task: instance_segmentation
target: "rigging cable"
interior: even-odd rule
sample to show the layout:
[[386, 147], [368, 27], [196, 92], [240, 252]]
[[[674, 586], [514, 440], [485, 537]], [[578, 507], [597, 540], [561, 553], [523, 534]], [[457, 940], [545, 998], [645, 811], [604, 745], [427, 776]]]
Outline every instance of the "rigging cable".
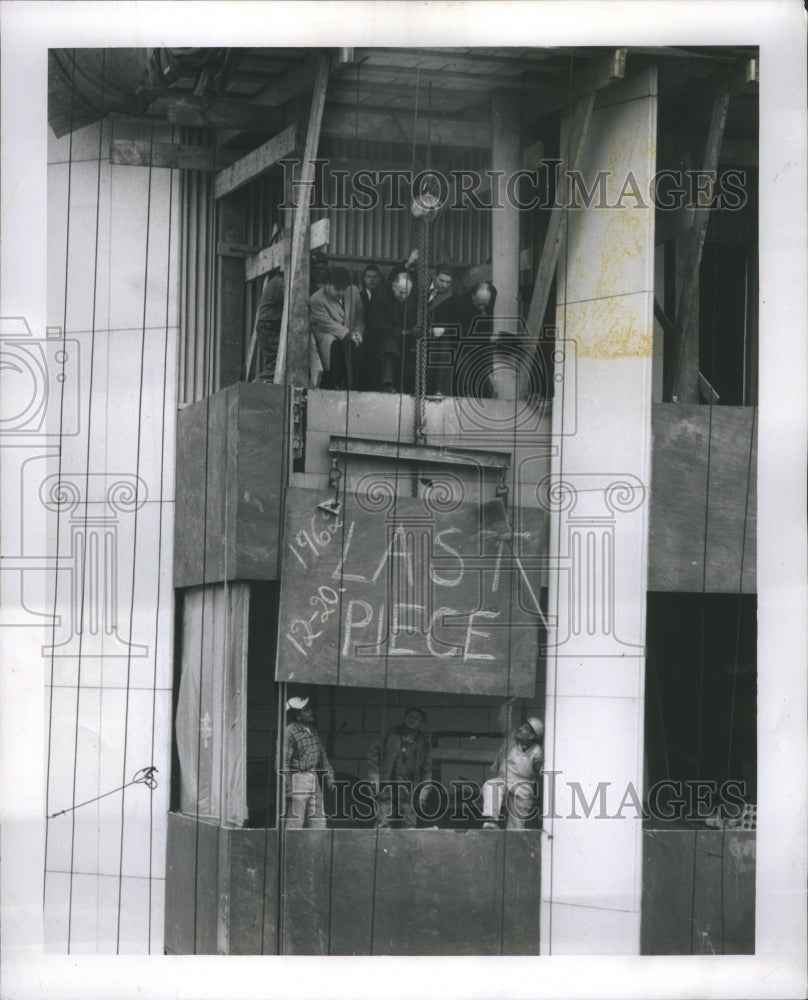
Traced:
[[[342, 690], [340, 679], [342, 648], [343, 617], [341, 611], [344, 588], [344, 568], [345, 540], [347, 519], [348, 491], [347, 486], [349, 425], [351, 402], [351, 383], [359, 377], [361, 388], [363, 375], [362, 371], [354, 373], [351, 364], [346, 392], [345, 422], [343, 436], [345, 469], [336, 486], [335, 497], [338, 492], [340, 480], [342, 484], [342, 500], [340, 509], [342, 516], [339, 586], [337, 610], [337, 665], [336, 690], [332, 730], [332, 752], [329, 758], [332, 766], [335, 755], [337, 733], [336, 728], [336, 710], [340, 705]], [[330, 838], [328, 921], [328, 944], [327, 955], [331, 954], [332, 940], [334, 849], [334, 836], [332, 831]], [[350, 251], [350, 273], [353, 278], [356, 268], [356, 258], [357, 230], [355, 212], [349, 215], [350, 235], [349, 243]], [[357, 67], [354, 116], [354, 147], [358, 148], [359, 136], [359, 118], [361, 62]], [[362, 364], [367, 371], [367, 364], [365, 356], [368, 346], [365, 336], [367, 329], [366, 322], [363, 337], [364, 350], [361, 352]], [[356, 352], [349, 350], [347, 355], [354, 361]], [[334, 788], [335, 794], [339, 796], [339, 788]]]
[[[558, 645], [560, 614], [560, 592], [558, 568], [561, 564], [561, 519], [550, 517], [551, 528], [550, 537], [552, 546], [552, 525], [555, 520], [556, 534], [556, 550], [554, 560], [556, 571], [550, 575], [555, 593], [555, 605], [553, 642], [548, 644], [548, 651], [552, 649], [553, 663], [553, 751], [552, 758], [554, 768], [557, 758], [558, 679], [559, 673]], [[559, 192], [563, 197], [563, 242], [564, 264], [562, 328], [562, 342], [566, 340], [569, 264], [569, 200], [566, 196], [566, 180], [560, 180], [560, 189], [555, 191], [554, 204], [558, 203]], [[548, 836], [548, 849], [550, 857], [548, 896], [548, 954], [552, 955], [554, 905], [554, 864], [553, 821], [555, 817], [553, 786], [548, 797], [552, 808], [548, 817], [550, 828]], [[563, 483], [565, 433], [564, 424], [566, 408], [565, 402], [566, 378], [559, 381], [561, 400], [554, 394], [552, 406], [553, 417], [557, 411], [559, 417], [552, 422], [558, 426], [558, 483]], [[574, 124], [574, 56], [569, 57], [568, 102], [573, 111], [569, 118], [566, 140], [567, 144], [566, 163], [571, 166], [572, 143]], [[559, 332], [558, 322], [556, 317], [555, 338], [557, 344]], [[543, 316], [537, 322], [543, 323]]]
[[[201, 385], [197, 386], [198, 379], [194, 379], [194, 395], [201, 390], [205, 404], [205, 441], [204, 482], [202, 520], [202, 555], [199, 666], [197, 705], [196, 768], [194, 848], [193, 917], [193, 954], [197, 954], [199, 892], [200, 806], [202, 748], [202, 712], [205, 665], [205, 628], [207, 620], [206, 606], [211, 589], [208, 583], [207, 568], [208, 542], [208, 515], [210, 456], [210, 430], [211, 416], [210, 391], [210, 373], [203, 356], [203, 367]], [[197, 212], [203, 204], [208, 217], [211, 199], [211, 182], [206, 176], [204, 187], [204, 198], [198, 198], [196, 205]], [[181, 632], [184, 632], [190, 596], [186, 588], [183, 599]], [[210, 341], [210, 311], [206, 309], [206, 317], [203, 329], [203, 337]], [[213, 164], [212, 176], [215, 177], [217, 147], [214, 133], [212, 160]], [[182, 634], [182, 650], [188, 649], [187, 638]], [[215, 618], [216, 606], [214, 590], [212, 594], [213, 612]], [[205, 277], [209, 279], [209, 269], [206, 262]], [[215, 670], [215, 662], [211, 662], [211, 669]], [[215, 637], [215, 627], [211, 632]], [[210, 293], [206, 290], [206, 299]]]
[[[273, 595], [275, 628], [277, 633], [275, 655], [272, 663], [273, 675], [273, 690], [276, 697], [274, 740], [271, 730], [266, 741], [267, 764], [264, 792], [264, 839], [262, 873], [261, 914], [261, 935], [260, 954], [265, 954], [265, 933], [267, 913], [267, 896], [269, 865], [269, 845], [270, 797], [273, 775], [275, 779], [274, 794], [275, 822], [278, 832], [276, 841], [278, 848], [275, 860], [276, 891], [275, 896], [275, 954], [282, 955], [282, 910], [283, 886], [281, 858], [281, 813], [285, 806], [279, 778], [283, 760], [282, 747], [285, 720], [286, 684], [277, 682], [277, 648], [279, 644], [279, 583]], [[285, 190], [279, 196], [264, 199], [264, 184], [258, 188], [259, 222], [256, 227], [261, 235], [264, 231], [264, 208], [266, 199], [271, 202], [272, 216], [277, 210], [277, 204], [285, 202]], [[290, 435], [283, 432], [281, 456], [281, 481], [285, 486], [290, 480]], [[278, 562], [280, 568], [283, 537], [286, 531], [287, 505], [286, 489], [281, 490], [280, 528], [280, 540]], [[284, 389], [284, 420], [288, 419], [289, 400]], [[289, 294], [290, 275], [285, 275], [284, 293]], [[278, 221], [273, 218], [267, 227], [273, 234]], [[250, 187], [251, 207], [256, 203], [255, 190]], [[260, 305], [260, 294], [255, 297], [255, 316]], [[268, 181], [271, 196], [275, 181], [271, 176]], [[292, 406], [294, 406], [294, 390], [292, 390]], [[259, 245], [265, 243], [262, 235]], [[250, 226], [255, 225], [250, 216]], [[252, 228], [248, 235], [252, 238]], [[273, 746], [268, 746], [271, 738]]]
[[[157, 672], [161, 586], [161, 571], [163, 556], [164, 479], [165, 475], [165, 427], [168, 398], [168, 357], [170, 298], [172, 275], [171, 261], [173, 216], [174, 170], [169, 170], [168, 237], [166, 256], [165, 334], [163, 344], [163, 377], [160, 431], [160, 461], [159, 516], [157, 554], [157, 582], [155, 602], [154, 661], [152, 687], [151, 761], [154, 761], [155, 751], [157, 697]], [[149, 876], [148, 915], [148, 954], [151, 954], [152, 932], [153, 857], [154, 847], [154, 807], [153, 796], [149, 798]], [[174, 142], [174, 129], [172, 125], [170, 141]]]
[[[51, 628], [50, 669], [47, 767], [45, 787], [45, 811], [47, 816], [50, 805], [51, 762], [53, 749], [53, 731], [56, 636], [58, 597], [59, 560], [61, 533], [61, 517], [57, 511], [56, 523], [55, 552], [56, 556], [53, 583], [53, 606]], [[73, 139], [75, 87], [75, 72], [76, 50], [72, 49], [72, 58], [67, 175], [67, 189], [63, 321], [61, 334], [63, 347], [65, 343], [67, 322], [69, 281], [71, 201], [72, 189]], [[49, 828], [47, 817], [45, 823], [45, 860], [43, 878], [43, 907], [46, 902], [48, 866]], [[59, 438], [61, 442], [64, 418], [64, 380], [60, 384], [59, 417]], [[68, 905], [68, 929], [67, 948], [68, 954], [70, 947], [70, 916], [72, 912], [72, 877]], [[61, 484], [62, 460], [62, 447], [57, 450], [57, 483]], [[78, 752], [74, 745], [74, 755]]]
[[[406, 343], [404, 331], [407, 327], [408, 304], [405, 299], [403, 310], [397, 422], [395, 469], [393, 479], [392, 508], [392, 522], [395, 526], [401, 471], [401, 461], [400, 454], [404, 400], [404, 378], [406, 354]], [[376, 922], [376, 895], [377, 891], [380, 827], [377, 822], [374, 831], [374, 857], [371, 890], [370, 955], [374, 954]], [[413, 130], [410, 168], [411, 188], [414, 175], [419, 118], [420, 80], [420, 62], [416, 67], [415, 96], [413, 115]], [[389, 679], [389, 643], [385, 644], [382, 698], [380, 761], [382, 756], [386, 727], [387, 699]], [[405, 225], [407, 254], [411, 248], [412, 228], [412, 204]], [[393, 560], [388, 559], [387, 573], [391, 596], [395, 588]], [[390, 633], [398, 624], [394, 619], [392, 601], [388, 619], [388, 629]], [[416, 50], [416, 56], [420, 57], [420, 50]], [[415, 193], [411, 190], [411, 198]]]
[[[705, 667], [706, 638], [707, 626], [707, 584], [711, 475], [713, 414], [714, 394], [712, 386], [715, 373], [717, 334], [715, 323], [717, 311], [717, 301], [714, 297], [713, 306], [713, 332], [710, 363], [710, 379], [708, 396], [707, 449], [706, 453], [704, 514], [702, 524], [703, 534], [699, 645], [698, 694], [696, 768], [696, 781], [701, 779], [703, 744]], [[698, 842], [698, 830], [694, 830], [694, 862], [691, 883], [691, 954], [695, 953], [697, 874]], [[718, 255], [716, 254], [713, 266], [713, 278], [715, 283], [718, 265]], [[686, 336], [688, 331], [682, 330], [682, 337]], [[699, 323], [696, 317], [691, 323]]]
[[[139, 379], [135, 468], [135, 494], [133, 502], [134, 525], [133, 530], [131, 588], [129, 615], [129, 629], [131, 638], [134, 622], [135, 591], [137, 560], [138, 525], [140, 469], [142, 431], [146, 333], [148, 294], [149, 263], [154, 137], [154, 119], [150, 124], [148, 181], [146, 208], [145, 259]], [[116, 954], [120, 952], [121, 914], [125, 828], [125, 789], [121, 799], [121, 827], [119, 851], [118, 894], [118, 914], [116, 934]], [[129, 722], [129, 713], [131, 682], [131, 645], [127, 645], [126, 689], [124, 717], [122, 777], [125, 777]]]
[[[78, 771], [78, 754], [79, 724], [83, 660], [82, 655], [84, 632], [85, 598], [87, 591], [87, 572], [93, 573], [92, 565], [88, 567], [88, 546], [90, 459], [92, 433], [93, 391], [95, 371], [96, 319], [98, 274], [98, 256], [100, 220], [101, 164], [103, 148], [104, 120], [98, 124], [99, 135], [96, 186], [96, 198], [91, 325], [90, 371], [88, 394], [88, 408], [84, 486], [85, 494], [80, 565], [73, 570], [81, 580], [81, 592], [77, 619], [80, 624], [77, 664], [72, 798], [75, 803]], [[68, 954], [70, 950], [72, 928], [72, 904], [76, 834], [75, 817], [71, 815], [70, 888], [70, 902], [68, 920]], [[101, 102], [104, 94], [106, 50], [102, 48], [101, 91]], [[90, 552], [90, 562], [94, 555]]]

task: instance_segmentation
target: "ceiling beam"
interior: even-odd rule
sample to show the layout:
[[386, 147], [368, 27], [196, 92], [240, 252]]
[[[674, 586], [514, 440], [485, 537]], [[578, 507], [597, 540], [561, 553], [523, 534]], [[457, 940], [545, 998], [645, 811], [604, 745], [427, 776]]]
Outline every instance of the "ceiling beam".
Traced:
[[[121, 165], [168, 168], [211, 172], [222, 167], [223, 152], [216, 153], [218, 162], [214, 163], [214, 147], [163, 142], [151, 142], [143, 140], [113, 139], [110, 151], [110, 162], [115, 165]], [[230, 151], [230, 159], [239, 154]]]
[[236, 129], [240, 131], [245, 130], [260, 130], [278, 132], [284, 126], [283, 114], [278, 109], [263, 107], [246, 100], [226, 98], [217, 98], [211, 101], [190, 94], [186, 96], [173, 96], [157, 98], [149, 108], [150, 113], [165, 116], [171, 124], [192, 127]]
[[329, 103], [326, 108], [321, 134], [343, 138], [357, 138], [389, 142], [419, 143], [442, 147], [460, 147], [491, 148], [491, 125], [489, 114], [482, 120], [467, 120], [433, 115], [429, 120], [426, 115], [419, 115], [416, 125], [412, 114], [377, 107], [372, 109], [354, 107]]
[[[312, 89], [314, 85], [320, 58], [325, 50], [312, 52], [302, 63], [297, 64], [252, 97], [250, 103], [255, 107], [274, 108], [277, 114], [281, 113], [282, 106], [292, 99]], [[353, 63], [353, 48], [337, 48], [328, 52], [329, 72], [335, 78]], [[258, 127], [231, 122], [229, 130], [222, 133], [219, 137], [220, 144], [228, 143], [238, 136], [239, 132], [247, 128]]]
[[541, 61], [536, 62], [518, 57], [501, 57], [479, 56], [472, 53], [443, 52], [426, 49], [418, 50], [363, 48], [357, 48], [354, 52], [355, 61], [371, 65], [451, 72], [469, 71], [469, 75], [480, 73], [498, 74], [501, 70], [511, 75], [515, 67], [521, 67], [524, 63], [524, 71], [541, 72]]
[[420, 86], [425, 94], [427, 83], [439, 83], [443, 89], [466, 91], [475, 90], [486, 92], [492, 89], [507, 86], [521, 87], [530, 83], [536, 84], [546, 81], [546, 77], [533, 72], [522, 73], [517, 75], [507, 74], [496, 75], [438, 70], [425, 70], [414, 67], [394, 66], [386, 66], [364, 62], [353, 67], [343, 75], [342, 80], [344, 84], [354, 83], [358, 75], [360, 83], [372, 83], [390, 75], [404, 75], [408, 77], [407, 83], [397, 85], [411, 87], [414, 91], [417, 78], [420, 82]]

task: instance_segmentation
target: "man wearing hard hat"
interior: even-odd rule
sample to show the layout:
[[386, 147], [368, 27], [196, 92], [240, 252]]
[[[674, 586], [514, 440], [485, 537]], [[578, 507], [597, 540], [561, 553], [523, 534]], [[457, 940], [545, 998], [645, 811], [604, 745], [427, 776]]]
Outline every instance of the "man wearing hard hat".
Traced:
[[315, 715], [308, 698], [292, 697], [287, 702], [287, 723], [284, 735], [282, 775], [285, 781], [285, 810], [282, 818], [286, 828], [326, 829], [326, 824], [319, 775], [324, 774], [329, 785], [333, 785], [334, 773], [315, 726]]
[[506, 830], [525, 829], [529, 819], [535, 817], [539, 796], [543, 752], [540, 742], [544, 732], [543, 722], [536, 717], [527, 717], [516, 729], [511, 740], [503, 743], [491, 768], [498, 776], [483, 783], [483, 808], [484, 828], [497, 828], [503, 794], [505, 798]]

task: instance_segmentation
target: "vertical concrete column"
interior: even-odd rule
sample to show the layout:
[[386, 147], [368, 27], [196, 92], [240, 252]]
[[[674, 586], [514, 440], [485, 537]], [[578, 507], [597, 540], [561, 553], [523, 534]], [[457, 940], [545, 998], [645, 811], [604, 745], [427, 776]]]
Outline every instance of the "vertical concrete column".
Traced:
[[[492, 93], [492, 169], [493, 173], [491, 222], [492, 244], [492, 280], [497, 289], [495, 329], [515, 330], [518, 306], [520, 216], [517, 207], [508, 203], [506, 187], [508, 180], [520, 167], [520, 123], [519, 92], [502, 88]], [[494, 356], [492, 380], [495, 395], [499, 398], [516, 398], [519, 381], [512, 357], [496, 351]]]
[[592, 117], [581, 170], [589, 188], [603, 170], [604, 197], [593, 199], [591, 207], [567, 212], [558, 274], [556, 375], [563, 376], [554, 398], [553, 431], [557, 451], [538, 498], [551, 512], [550, 614], [558, 619], [548, 649], [545, 817], [542, 868], [542, 954], [639, 953], [640, 924], [645, 618], [648, 552], [648, 484], [650, 472], [653, 333], [654, 217], [648, 192], [655, 165], [656, 123], [656, 75], [651, 68], [601, 92]]
[[[44, 352], [51, 360], [45, 429], [61, 451], [43, 463], [29, 463], [25, 488], [30, 514], [47, 513], [50, 533], [46, 556], [56, 565], [49, 579], [46, 610], [59, 616], [40, 647], [47, 687], [48, 814], [60, 813], [48, 822], [44, 903], [46, 948], [57, 951], [162, 954], [166, 827], [171, 751], [173, 614], [172, 563], [177, 344], [179, 320], [179, 175], [167, 169], [110, 163], [111, 120], [57, 138], [48, 133], [48, 326], [59, 334]], [[127, 124], [124, 137], [146, 143], [170, 141], [169, 128]], [[157, 785], [153, 790], [132, 777], [156, 766]]]

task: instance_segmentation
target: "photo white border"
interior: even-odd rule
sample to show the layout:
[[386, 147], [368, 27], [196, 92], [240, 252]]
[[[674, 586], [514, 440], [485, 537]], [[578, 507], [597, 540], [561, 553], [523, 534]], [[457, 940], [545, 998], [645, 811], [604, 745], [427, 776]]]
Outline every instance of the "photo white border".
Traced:
[[382, 45], [390, 46], [751, 45], [760, 46], [760, 384], [758, 490], [759, 700], [756, 955], [740, 957], [549, 957], [512, 959], [140, 957], [59, 956], [42, 953], [43, 781], [44, 768], [43, 683], [39, 636], [24, 628], [6, 628], [0, 607], [0, 886], [2, 890], [0, 994], [8, 1000], [36, 998], [266, 998], [431, 998], [469, 1000], [479, 997], [794, 998], [806, 996], [806, 851], [808, 847], [807, 739], [808, 679], [805, 462], [808, 449], [808, 343], [806, 201], [806, 22], [800, 0], [691, 0], [687, 3], [614, 0], [551, 2], [298, 2], [223, 0], [167, 2], [39, 2], [4, 0], [0, 5], [2, 240], [0, 316], [24, 315], [35, 332], [45, 329], [47, 54], [49, 47], [254, 45], [258, 41], [297, 46]]

